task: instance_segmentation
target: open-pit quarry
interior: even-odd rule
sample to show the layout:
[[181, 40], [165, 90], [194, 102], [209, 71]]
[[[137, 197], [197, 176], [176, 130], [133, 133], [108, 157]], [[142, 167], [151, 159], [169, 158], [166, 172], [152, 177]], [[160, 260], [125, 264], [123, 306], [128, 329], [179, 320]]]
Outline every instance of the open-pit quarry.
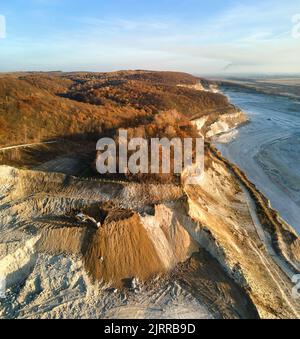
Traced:
[[[0, 275], [6, 282], [6, 296], [0, 300], [0, 318], [51, 318], [154, 319], [213, 319], [300, 318], [300, 305], [293, 297], [292, 277], [300, 271], [300, 241], [295, 231], [272, 209], [268, 200], [248, 179], [242, 171], [223, 157], [211, 143], [215, 136], [228, 132], [247, 121], [247, 117], [235, 107], [228, 105], [219, 117], [215, 108], [188, 115], [197, 133], [206, 136], [204, 175], [198, 185], [190, 185], [183, 179], [178, 181], [156, 182], [92, 175], [92, 159], [96, 154], [95, 150], [85, 154], [84, 141], [72, 141], [72, 151], [66, 152], [67, 142], [58, 137], [51, 145], [37, 144], [25, 150], [3, 150], [1, 154], [0, 179]], [[211, 95], [207, 90], [185, 82], [179, 86], [175, 85], [167, 91], [180, 91], [194, 96]], [[156, 115], [156, 119], [147, 127], [146, 132], [165, 121], [165, 116]], [[66, 103], [72, 102], [79, 85], [74, 85]], [[138, 72], [134, 77], [146, 76]], [[212, 93], [221, 101], [220, 94]], [[85, 85], [92, 86], [89, 80]]]
[[[0, 170], [1, 194], [0, 216], [1, 220], [0, 274], [5, 277], [9, 292], [5, 302], [1, 301], [1, 317], [36, 318], [70, 317], [133, 318], [147, 317], [226, 318], [291, 318], [299, 316], [298, 304], [291, 298], [292, 289], [291, 276], [297, 272], [300, 255], [299, 240], [294, 232], [270, 209], [266, 201], [236, 167], [229, 165], [213, 147], [206, 145], [206, 170], [202, 183], [198, 186], [163, 184], [159, 185], [84, 179], [60, 173], [55, 173], [1, 166]], [[78, 210], [102, 224], [98, 229], [92, 222], [77, 220]]]

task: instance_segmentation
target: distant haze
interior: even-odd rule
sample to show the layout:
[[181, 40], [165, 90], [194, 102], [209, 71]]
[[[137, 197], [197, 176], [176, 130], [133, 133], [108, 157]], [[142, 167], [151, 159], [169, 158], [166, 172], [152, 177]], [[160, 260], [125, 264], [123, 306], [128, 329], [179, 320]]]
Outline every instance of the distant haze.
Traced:
[[227, 0], [221, 1], [185, 0], [154, 0], [150, 1], [136, 0], [84, 0], [16, 0], [0, 2], [0, 16], [5, 17], [6, 27], [6, 35], [0, 38], [0, 71], [43, 70], [63, 70], [109, 71], [123, 69], [177, 70], [200, 74], [279, 73], [300, 73], [300, 1], [290, 0], [283, 1], [273, 0], [262, 1], [254, 0]]

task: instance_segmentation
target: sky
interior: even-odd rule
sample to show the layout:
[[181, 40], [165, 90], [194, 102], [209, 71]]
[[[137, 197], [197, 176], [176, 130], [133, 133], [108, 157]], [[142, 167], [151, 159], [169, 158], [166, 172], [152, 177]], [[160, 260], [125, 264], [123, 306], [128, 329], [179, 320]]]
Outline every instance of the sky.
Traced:
[[300, 73], [300, 0], [250, 0], [183, 0], [23, 0], [0, 0], [0, 71], [46, 71], [50, 70], [75, 71], [109, 71], [123, 69], [144, 69], [184, 71], [195, 74]]

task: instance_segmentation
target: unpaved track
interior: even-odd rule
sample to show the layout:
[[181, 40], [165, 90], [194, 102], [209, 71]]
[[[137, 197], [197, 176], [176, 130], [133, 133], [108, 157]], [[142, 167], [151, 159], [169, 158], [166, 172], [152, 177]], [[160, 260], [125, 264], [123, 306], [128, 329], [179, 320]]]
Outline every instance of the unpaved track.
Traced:
[[51, 141], [47, 142], [34, 143], [28, 144], [23, 144], [12, 146], [4, 147], [0, 148], [0, 151], [5, 151], [17, 149], [28, 148], [38, 146], [44, 145], [53, 144], [57, 143], [59, 141]]
[[248, 240], [249, 244], [255, 253], [257, 254], [265, 268], [269, 273], [274, 283], [277, 285], [278, 291], [280, 291], [282, 297], [286, 302], [294, 313], [296, 318], [300, 319], [300, 315], [291, 302], [291, 291], [286, 282], [279, 273], [275, 270], [271, 271], [269, 267], [274, 265], [270, 266], [270, 258], [274, 264], [278, 266], [280, 270], [286, 274], [287, 278], [291, 281], [295, 273], [291, 271], [286, 262], [284, 262], [280, 256], [275, 252], [270, 241], [265, 233], [264, 229], [259, 220], [257, 213], [256, 207], [248, 191], [244, 185], [240, 181], [240, 185], [244, 192], [251, 216], [258, 235], [265, 247], [269, 255], [269, 259], [267, 257], [257, 250], [256, 246], [250, 238]]

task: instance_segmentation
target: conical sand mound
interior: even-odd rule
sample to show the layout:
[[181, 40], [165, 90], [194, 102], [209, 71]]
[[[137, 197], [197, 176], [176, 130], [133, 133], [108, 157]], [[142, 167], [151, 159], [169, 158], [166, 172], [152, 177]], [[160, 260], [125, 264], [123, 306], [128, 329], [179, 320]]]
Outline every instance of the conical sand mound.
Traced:
[[95, 278], [99, 280], [109, 281], [118, 286], [122, 285], [122, 280], [132, 277], [137, 277], [144, 280], [156, 274], [165, 272], [165, 268], [156, 252], [155, 247], [152, 241], [144, 227], [141, 223], [140, 218], [136, 213], [128, 219], [107, 224], [94, 235], [90, 245], [85, 255], [85, 262], [88, 272]]

